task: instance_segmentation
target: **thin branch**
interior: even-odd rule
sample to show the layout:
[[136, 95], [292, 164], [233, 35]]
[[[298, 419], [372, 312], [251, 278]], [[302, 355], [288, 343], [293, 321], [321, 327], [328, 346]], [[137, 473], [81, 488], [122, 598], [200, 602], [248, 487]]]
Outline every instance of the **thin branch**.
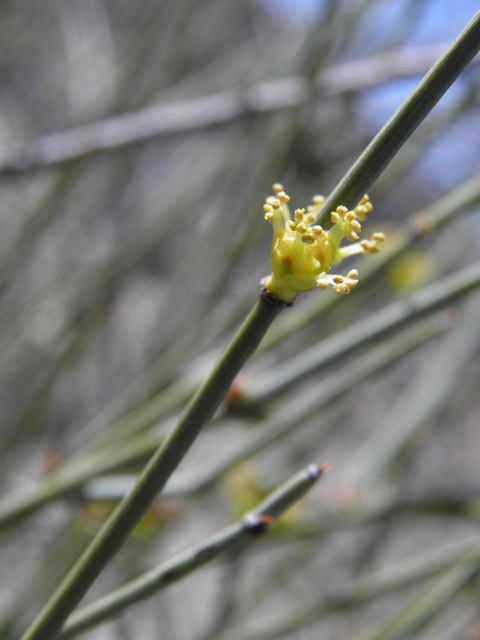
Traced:
[[386, 593], [412, 585], [432, 577], [452, 568], [456, 563], [460, 563], [460, 572], [470, 571], [469, 563], [480, 563], [480, 547], [476, 541], [470, 538], [443, 546], [431, 552], [425, 552], [409, 559], [341, 584], [325, 589], [325, 585], [321, 584], [312, 592], [320, 591], [320, 596], [314, 601], [307, 604], [300, 603], [289, 610], [275, 611], [261, 622], [255, 624], [254, 628], [238, 628], [221, 635], [221, 640], [275, 640], [311, 624], [326, 615], [359, 605]]
[[198, 568], [210, 562], [220, 554], [229, 551], [238, 550], [239, 546], [248, 542], [267, 531], [271, 518], [277, 519], [286, 509], [305, 495], [327, 469], [327, 465], [311, 465], [289, 479], [268, 496], [255, 510], [245, 515], [241, 520], [191, 547], [150, 571], [122, 586], [75, 612], [68, 620], [59, 638], [65, 640], [117, 614], [132, 605], [154, 594], [189, 574]]
[[354, 206], [368, 190], [400, 149], [478, 52], [480, 48], [480, 12], [479, 10], [451, 46], [426, 75], [416, 88], [387, 122], [325, 201], [317, 220], [321, 226], [328, 229], [332, 226], [331, 214], [338, 206], [343, 205], [349, 208]]
[[420, 49], [396, 49], [387, 53], [330, 67], [321, 73], [312, 87], [305, 78], [291, 76], [280, 80], [259, 82], [248, 87], [222, 91], [202, 97], [156, 105], [134, 112], [111, 117], [59, 132], [42, 136], [13, 158], [6, 160], [0, 170], [23, 170], [67, 161], [95, 152], [118, 148], [158, 136], [186, 132], [213, 125], [229, 122], [249, 113], [265, 113], [300, 106], [309, 102], [317, 93], [332, 96], [364, 89], [395, 78], [424, 73], [446, 49], [446, 44]]
[[187, 407], [177, 425], [170, 433], [145, 467], [132, 491], [117, 507], [95, 538], [69, 572], [49, 601], [24, 635], [22, 640], [49, 640], [57, 635], [71, 611], [75, 608], [103, 569], [118, 551], [187, 452], [205, 424], [209, 421], [223, 399], [233, 380], [251, 353], [255, 350], [271, 323], [285, 305], [263, 293], [214, 369]]
[[[406, 299], [396, 302], [351, 328], [346, 329], [313, 347], [301, 358], [293, 358], [289, 361], [294, 369], [290, 377], [290, 366], [281, 371], [278, 378], [272, 376], [267, 390], [266, 381], [262, 393], [264, 398], [273, 397], [273, 386], [279, 392], [299, 379], [329, 364], [369, 341], [380, 337], [389, 331], [399, 328], [419, 316], [450, 303], [456, 298], [469, 292], [480, 284], [480, 263], [476, 263], [452, 275], [426, 287]], [[82, 485], [84, 481], [96, 475], [113, 471], [123, 465], [137, 461], [154, 452], [164, 437], [159, 433], [148, 432], [136, 436], [136, 438], [102, 450], [91, 452], [79, 459], [66, 464], [37, 483], [36, 487], [27, 493], [7, 495], [0, 500], [0, 529], [9, 526], [38, 509], [48, 502], [65, 494]]]

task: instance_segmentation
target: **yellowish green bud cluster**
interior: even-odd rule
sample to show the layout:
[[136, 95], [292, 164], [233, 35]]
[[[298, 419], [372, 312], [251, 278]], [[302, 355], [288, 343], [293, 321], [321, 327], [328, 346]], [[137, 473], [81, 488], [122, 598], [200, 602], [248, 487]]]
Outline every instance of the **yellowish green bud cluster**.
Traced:
[[[386, 239], [383, 233], [374, 233], [371, 239], [358, 242], [361, 226], [372, 206], [366, 194], [352, 211], [340, 205], [331, 215], [333, 226], [329, 231], [314, 223], [325, 200], [324, 196], [315, 196], [307, 209], [297, 209], [292, 220], [288, 205], [290, 199], [279, 183], [272, 186], [276, 195], [268, 197], [264, 206], [265, 219], [273, 224], [272, 256], [271, 261], [272, 273], [264, 283], [267, 290], [275, 297], [285, 302], [291, 302], [298, 293], [308, 291], [317, 286], [323, 290], [332, 284], [335, 293], [347, 294], [357, 285], [357, 270], [352, 270], [345, 276], [330, 274], [331, 268], [349, 256], [360, 253], [376, 253], [380, 250], [378, 245]], [[344, 237], [355, 244], [344, 247], [339, 246]]]

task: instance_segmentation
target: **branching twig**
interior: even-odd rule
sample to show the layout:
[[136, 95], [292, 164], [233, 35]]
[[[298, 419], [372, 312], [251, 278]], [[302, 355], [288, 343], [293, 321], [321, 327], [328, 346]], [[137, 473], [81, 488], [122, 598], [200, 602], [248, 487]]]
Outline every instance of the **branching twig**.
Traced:
[[64, 639], [69, 638], [109, 618], [135, 603], [147, 598], [216, 558], [219, 554], [235, 549], [266, 532], [272, 518], [276, 519], [291, 505], [303, 497], [327, 469], [327, 465], [311, 465], [294, 476], [281, 485], [264, 500], [256, 509], [234, 524], [170, 559], [147, 573], [104, 596], [79, 610], [69, 618], [59, 638]]
[[22, 640], [48, 640], [56, 636], [71, 611], [75, 608], [96, 578], [122, 545], [180, 462], [206, 422], [210, 420], [235, 377], [249, 356], [256, 348], [270, 324], [285, 305], [262, 295], [210, 375], [187, 407], [181, 419], [148, 463], [131, 492], [118, 506], [89, 546], [73, 567], [38, 617], [24, 635]]
[[202, 97], [169, 103], [164, 103], [127, 114], [112, 117], [60, 132], [46, 135], [31, 143], [25, 150], [3, 164], [0, 168], [21, 170], [63, 162], [95, 152], [117, 148], [161, 135], [180, 133], [230, 121], [249, 113], [264, 113], [303, 105], [313, 98], [316, 93], [334, 95], [361, 90], [398, 77], [424, 73], [446, 49], [446, 45], [437, 45], [421, 49], [399, 49], [363, 60], [349, 62], [329, 68], [322, 72], [312, 87], [307, 80], [300, 77], [288, 77], [280, 80], [259, 82], [247, 88], [227, 90]]

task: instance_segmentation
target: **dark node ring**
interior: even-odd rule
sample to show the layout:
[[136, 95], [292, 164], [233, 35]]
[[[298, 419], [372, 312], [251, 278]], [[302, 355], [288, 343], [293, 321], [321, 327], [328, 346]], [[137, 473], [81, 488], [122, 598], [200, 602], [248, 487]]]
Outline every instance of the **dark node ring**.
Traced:
[[281, 309], [291, 307], [294, 305], [294, 300], [290, 303], [279, 299], [272, 294], [270, 292], [265, 286], [265, 283], [268, 277], [261, 279], [260, 284], [261, 298], [266, 305], [272, 308], [279, 308]]

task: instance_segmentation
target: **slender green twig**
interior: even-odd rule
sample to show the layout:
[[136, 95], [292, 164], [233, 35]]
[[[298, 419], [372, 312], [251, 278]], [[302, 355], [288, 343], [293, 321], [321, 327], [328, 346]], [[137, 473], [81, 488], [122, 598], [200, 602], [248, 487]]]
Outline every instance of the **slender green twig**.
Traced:
[[[349, 465], [350, 473], [349, 480], [360, 486], [365, 487], [375, 482], [420, 426], [426, 423], [431, 416], [437, 415], [449, 400], [453, 391], [458, 385], [464, 371], [478, 349], [480, 341], [480, 328], [478, 322], [480, 311], [480, 295], [476, 291], [466, 302], [463, 312], [457, 325], [431, 358], [423, 365], [404, 393], [400, 395], [354, 455]], [[448, 361], [448, 367], [444, 366]]]
[[318, 586], [319, 596], [308, 604], [300, 603], [289, 610], [275, 611], [253, 629], [241, 627], [220, 635], [221, 640], [275, 640], [314, 622], [323, 616], [361, 604], [391, 591], [407, 587], [451, 569], [458, 563], [461, 571], [470, 571], [470, 563], [480, 563], [480, 548], [476, 540], [471, 538], [443, 546], [431, 552], [423, 553], [407, 560], [333, 587]]
[[[394, 519], [412, 515], [437, 516], [441, 518], [449, 517], [466, 519], [479, 520], [480, 516], [480, 501], [477, 493], [448, 491], [440, 493], [436, 491], [419, 497], [400, 496], [371, 507], [360, 506], [357, 504], [351, 505], [328, 514], [324, 514], [320, 520], [298, 525], [295, 530], [296, 539], [302, 538], [306, 541], [317, 538], [323, 534], [342, 529], [382, 523]], [[282, 532], [278, 535], [291, 535], [288, 531]]]
[[345, 393], [368, 376], [378, 372], [428, 339], [436, 335], [446, 327], [437, 318], [427, 320], [375, 348], [323, 381], [313, 395], [309, 389], [308, 394], [296, 397], [270, 416], [254, 430], [249, 431], [230, 444], [226, 455], [222, 456], [205, 470], [197, 470], [184, 480], [180, 478], [176, 482], [172, 482], [171, 491], [175, 494], [189, 493], [202, 490], [219, 478], [224, 472], [239, 462], [259, 452], [272, 442], [283, 436], [326, 405]]
[[[47, 135], [32, 142], [24, 150], [0, 165], [0, 171], [12, 169], [19, 171], [64, 162], [90, 154], [94, 151], [114, 149], [162, 135], [194, 130], [215, 124], [228, 122], [246, 114], [272, 112], [304, 105], [312, 99], [312, 91], [308, 81], [300, 76], [292, 76], [253, 84], [246, 89], [236, 88], [201, 97], [160, 104], [85, 124], [78, 127]], [[398, 49], [356, 61], [333, 66], [320, 73], [316, 80], [317, 89], [328, 95], [339, 95], [346, 92], [359, 91], [396, 77], [424, 73], [443, 51], [442, 44], [418, 49]]]
[[[319, 409], [339, 395], [349, 390], [353, 384], [383, 367], [441, 330], [442, 325], [434, 319], [421, 326], [413, 328], [412, 332], [400, 336], [359, 359], [355, 364], [343, 369], [322, 385], [320, 394], [315, 395], [315, 404], [309, 401], [305, 404], [303, 414], [298, 414], [298, 403], [293, 402], [290, 410], [284, 408], [267, 420], [253, 432], [246, 435], [233, 445], [228, 460], [219, 461], [213, 468], [209, 468], [208, 473], [209, 481], [205, 478], [196, 484], [195, 492], [201, 486], [212, 481], [233, 464], [259, 450], [289, 430], [306, 416]], [[134, 438], [100, 450], [90, 452], [79, 458], [65, 464], [38, 482], [33, 490], [24, 494], [13, 494], [5, 497], [0, 503], [0, 529], [10, 526], [52, 500], [66, 494], [79, 487], [87, 480], [95, 476], [112, 472], [126, 465], [140, 461], [153, 452], [165, 438], [163, 432], [150, 431], [138, 435]], [[191, 491], [182, 486], [181, 492]], [[174, 484], [171, 491], [175, 492]]]
[[206, 422], [210, 420], [226, 393], [233, 380], [249, 356], [256, 348], [270, 324], [285, 305], [263, 295], [258, 301], [210, 375], [189, 404], [176, 427], [172, 430], [145, 468], [131, 492], [117, 507], [98, 534], [76, 563], [23, 637], [23, 640], [49, 640], [58, 633], [69, 614], [77, 605], [106, 565], [119, 549], [185, 455]]
[[338, 206], [343, 205], [349, 208], [354, 207], [395, 155], [440, 99], [480, 49], [480, 10], [475, 15], [451, 46], [426, 75], [416, 88], [385, 125], [325, 201], [318, 218], [319, 224], [328, 230], [332, 225], [331, 214]]
[[460, 589], [480, 571], [480, 545], [477, 544], [474, 548], [467, 552], [460, 560], [457, 565], [448, 572], [419, 598], [418, 595], [400, 612], [385, 622], [377, 625], [358, 636], [358, 640], [400, 640], [404, 638], [411, 638], [414, 633], [431, 619], [451, 600], [456, 596]]
[[326, 470], [326, 465], [312, 465], [296, 474], [277, 488], [253, 511], [237, 522], [177, 555], [150, 571], [82, 608], [70, 616], [59, 638], [64, 639], [69, 638], [113, 616], [128, 607], [152, 595], [214, 559], [221, 553], [237, 549], [241, 545], [264, 533], [267, 529], [270, 518], [277, 518], [291, 505], [303, 497]]
[[[101, 474], [110, 473], [126, 465], [142, 460], [154, 451], [165, 438], [162, 432], [150, 431], [138, 435], [134, 438], [96, 451], [89, 452], [78, 459], [67, 462], [38, 482], [34, 489], [27, 493], [6, 495], [0, 502], [0, 529], [10, 526], [51, 501], [79, 487], [88, 479]], [[323, 383], [321, 395], [316, 397], [316, 403], [311, 407], [309, 401], [304, 407], [306, 416], [315, 411], [346, 391], [359, 380], [372, 373], [419, 343], [418, 339], [407, 333], [387, 344], [379, 346], [372, 354], [367, 354], [354, 364], [334, 375], [330, 381]], [[240, 440], [228, 456], [228, 467], [259, 449], [278, 437], [302, 419], [298, 403], [294, 403], [292, 411], [281, 410], [280, 415], [274, 415], [253, 433]], [[428, 327], [412, 330], [418, 332], [425, 338], [432, 334]], [[221, 473], [220, 468], [209, 469], [209, 477], [216, 478]], [[462, 288], [471, 281], [470, 271], [466, 270], [467, 281], [463, 279], [458, 282]], [[438, 332], [439, 326], [434, 319], [433, 324], [433, 333]], [[342, 343], [338, 340], [338, 346], [342, 349]], [[225, 459], [221, 465], [222, 469], [226, 463]], [[478, 278], [480, 284], [480, 270]]]
[[457, 297], [470, 291], [480, 285], [480, 262], [479, 262], [421, 289], [407, 298], [397, 301], [374, 314], [337, 333], [300, 354], [277, 366], [271, 374], [264, 373], [255, 385], [255, 394], [251, 400], [257, 404], [267, 401], [304, 377], [328, 365], [333, 361], [372, 339], [377, 338], [430, 310], [448, 303]]

